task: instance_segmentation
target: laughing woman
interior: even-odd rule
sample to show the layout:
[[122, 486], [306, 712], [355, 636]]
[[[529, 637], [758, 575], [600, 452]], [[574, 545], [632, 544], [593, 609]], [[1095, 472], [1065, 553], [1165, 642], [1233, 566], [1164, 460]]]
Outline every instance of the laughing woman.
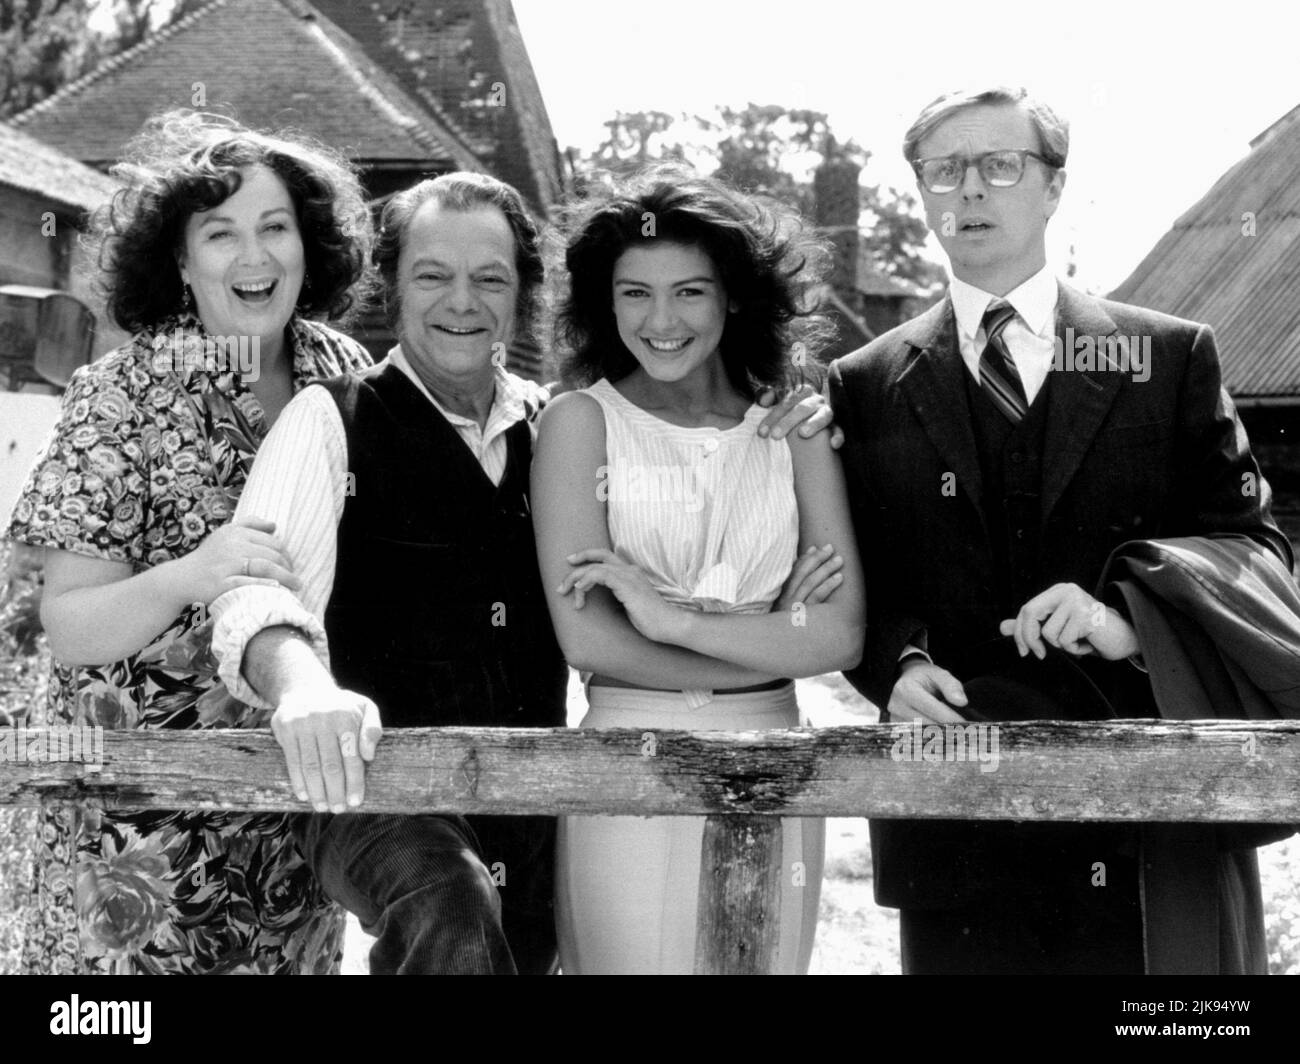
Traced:
[[[290, 396], [310, 381], [364, 368], [370, 361], [359, 345], [312, 318], [337, 319], [351, 307], [367, 258], [371, 226], [356, 176], [339, 157], [296, 140], [259, 134], [217, 116], [171, 113], [154, 120], [131, 146], [118, 172], [128, 184], [97, 223], [108, 310], [133, 339], [75, 375], [65, 394], [61, 421], [18, 502], [7, 537], [45, 549], [44, 621], [54, 659], [45, 723], [118, 728], [265, 727], [266, 718], [230, 696], [217, 677], [205, 606], [227, 588], [267, 579], [298, 586], [271, 526], [258, 520], [230, 523], [255, 451]], [[28, 972], [72, 972], [113, 973], [326, 972], [338, 968], [342, 913], [325, 898], [295, 850], [285, 816], [186, 812], [86, 813], [79, 828], [60, 813], [44, 822], [23, 962]], [[75, 889], [78, 926], [62, 918]]]
[[[794, 351], [816, 349], [819, 321], [803, 312], [816, 248], [787, 213], [679, 169], [651, 171], [578, 211], [567, 247], [568, 294], [560, 309], [560, 338], [570, 352], [564, 376], [587, 387], [554, 400], [543, 415], [534, 470], [533, 498], [540, 565], [556, 631], [569, 664], [591, 674], [584, 726], [724, 730], [794, 727], [801, 723], [791, 678], [851, 668], [860, 657], [864, 620], [862, 581], [839, 465], [826, 435], [777, 441], [758, 435], [757, 390], [786, 382]], [[569, 818], [561, 825], [556, 900], [563, 970], [568, 974], [690, 972], [693, 966], [703, 818]], [[783, 820], [780, 926], [775, 972], [802, 973], [808, 969], [817, 914], [823, 847], [821, 820]], [[810, 594], [797, 572], [831, 564], [832, 547], [843, 561], [839, 581]]]

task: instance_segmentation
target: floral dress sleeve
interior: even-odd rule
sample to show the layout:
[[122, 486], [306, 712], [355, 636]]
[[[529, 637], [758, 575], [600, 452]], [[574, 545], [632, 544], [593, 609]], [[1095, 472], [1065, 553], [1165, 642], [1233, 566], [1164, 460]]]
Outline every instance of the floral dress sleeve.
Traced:
[[143, 502], [147, 497], [147, 461], [142, 440], [147, 407], [132, 393], [150, 381], [142, 370], [135, 370], [127, 349], [121, 349], [76, 372], [65, 392], [60, 420], [16, 503], [6, 537], [35, 546], [50, 547], [140, 567], [144, 560], [145, 515]]

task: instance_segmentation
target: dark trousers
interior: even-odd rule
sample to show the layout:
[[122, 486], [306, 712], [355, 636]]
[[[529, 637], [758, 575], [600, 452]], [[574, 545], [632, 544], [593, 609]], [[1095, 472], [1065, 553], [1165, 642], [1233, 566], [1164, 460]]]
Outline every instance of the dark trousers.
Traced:
[[553, 970], [557, 956], [553, 913], [554, 817], [471, 817], [426, 815], [344, 814], [302, 816], [294, 827], [298, 845], [327, 895], [356, 915], [365, 931], [377, 938], [370, 952], [370, 974], [546, 974]]
[[[873, 847], [879, 843], [877, 898], [900, 907], [900, 951], [904, 974], [1142, 974], [1145, 966], [1135, 830], [1115, 825], [934, 821], [873, 823]], [[1125, 716], [1153, 716], [1146, 677], [1126, 663], [1086, 663], [1049, 648], [1048, 659], [1020, 658], [1011, 639], [1003, 637], [972, 649], [953, 664], [969, 700], [962, 715], [977, 722], [1049, 719], [1105, 720], [1117, 716], [1116, 705], [1125, 707]], [[1094, 885], [1094, 869], [1104, 868], [1104, 885]]]
[[900, 911], [900, 953], [903, 974], [1142, 975], [1145, 967], [1141, 910], [1136, 884], [1096, 888], [1094, 897], [1034, 895], [993, 899], [959, 908], [930, 910], [905, 908]]

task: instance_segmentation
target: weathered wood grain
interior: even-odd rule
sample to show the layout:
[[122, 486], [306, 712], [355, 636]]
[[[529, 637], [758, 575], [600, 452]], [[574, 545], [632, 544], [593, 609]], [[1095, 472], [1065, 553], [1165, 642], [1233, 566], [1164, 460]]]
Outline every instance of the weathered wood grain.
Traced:
[[773, 970], [780, 934], [781, 821], [773, 817], [743, 816], [711, 816], [706, 819], [701, 847], [695, 970], [696, 974], [766, 974]]
[[[524, 814], [710, 814], [975, 818], [1031, 820], [1300, 822], [1300, 722], [1034, 723], [964, 733], [966, 760], [926, 760], [927, 756], [958, 755], [955, 733], [916, 733], [896, 725], [735, 733], [624, 729], [414, 729], [386, 733], [369, 774], [365, 811]], [[103, 734], [103, 765], [31, 762], [16, 749], [32, 750], [37, 731], [11, 733], [7, 756], [0, 746], [0, 805], [89, 800], [108, 808], [185, 808], [293, 811], [305, 809], [290, 793], [279, 748], [267, 731], [110, 731]]]

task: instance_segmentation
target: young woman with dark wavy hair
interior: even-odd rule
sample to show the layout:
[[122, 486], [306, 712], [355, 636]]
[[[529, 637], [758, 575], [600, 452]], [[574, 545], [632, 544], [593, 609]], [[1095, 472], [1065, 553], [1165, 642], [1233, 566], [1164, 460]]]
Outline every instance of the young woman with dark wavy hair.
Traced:
[[[568, 225], [567, 282], [557, 319], [566, 377], [584, 388], [554, 399], [543, 415], [533, 473], [533, 501], [540, 565], [557, 634], [569, 664], [589, 674], [586, 726], [720, 730], [793, 727], [801, 722], [790, 678], [851, 668], [862, 653], [862, 581], [839, 463], [825, 434], [776, 440], [759, 435], [758, 389], [784, 383], [812, 367], [826, 329], [807, 304], [825, 256], [790, 211], [674, 166], [642, 173], [576, 207]], [[561, 823], [556, 900], [563, 971], [567, 973], [679, 973], [693, 970], [703, 818], [571, 817]], [[820, 888], [824, 827], [818, 820], [783, 820], [777, 972], [808, 970]]]

